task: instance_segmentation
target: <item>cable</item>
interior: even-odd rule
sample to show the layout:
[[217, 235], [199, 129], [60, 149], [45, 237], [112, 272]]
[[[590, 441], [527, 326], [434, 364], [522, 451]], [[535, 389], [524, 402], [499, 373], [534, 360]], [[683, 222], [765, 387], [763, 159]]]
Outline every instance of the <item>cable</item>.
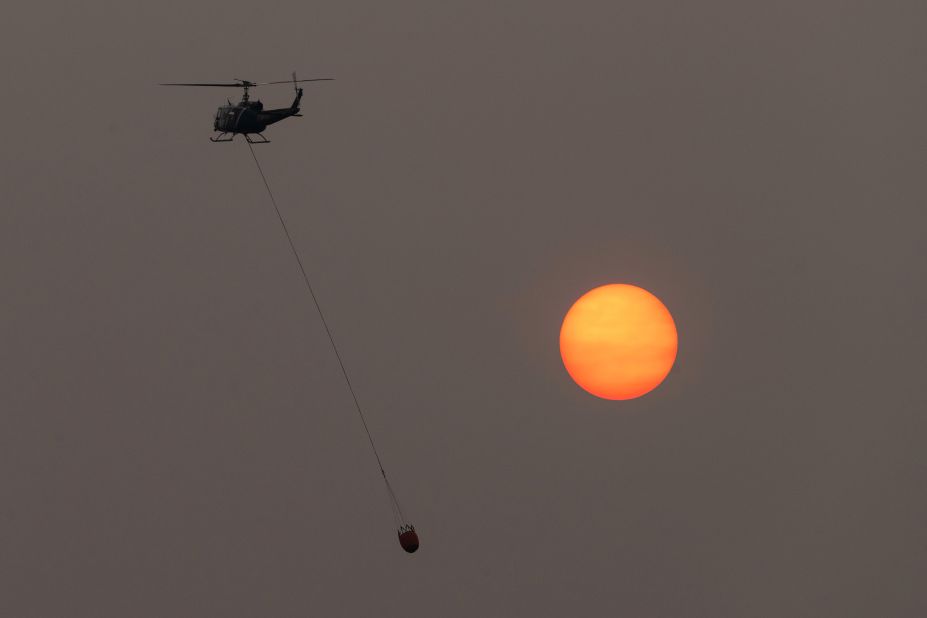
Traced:
[[319, 315], [339, 364], [346, 383], [353, 399], [355, 407], [361, 420], [380, 471], [386, 485], [390, 497], [398, 512], [400, 520], [404, 521], [399, 503], [387, 477], [357, 396], [334, 338], [296, 247], [261, 166], [250, 141], [246, 140], [250, 151], [262, 179], [275, 211], [303, 277], [305, 283]]

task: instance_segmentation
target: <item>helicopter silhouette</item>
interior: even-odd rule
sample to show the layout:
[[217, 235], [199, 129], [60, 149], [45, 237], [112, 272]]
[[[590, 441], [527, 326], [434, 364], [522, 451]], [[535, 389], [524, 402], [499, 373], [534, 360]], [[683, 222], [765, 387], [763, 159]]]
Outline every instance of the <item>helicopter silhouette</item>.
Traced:
[[[234, 87], [243, 89], [242, 100], [234, 104], [228, 99], [228, 105], [220, 106], [217, 111], [214, 122], [214, 131], [221, 133], [216, 137], [208, 138], [213, 142], [231, 142], [237, 134], [243, 135], [250, 144], [271, 143], [262, 133], [268, 126], [291, 116], [301, 116], [299, 106], [304, 90], [295, 84], [302, 82], [333, 81], [333, 78], [318, 78], [297, 80], [294, 72], [291, 80], [277, 81], [257, 83], [236, 78], [235, 83], [163, 83], [158, 85], [167, 86], [221, 87]], [[249, 89], [260, 86], [293, 83], [296, 96], [290, 107], [265, 110], [260, 100], [253, 101], [249, 100]], [[250, 135], [258, 135], [262, 140], [254, 140]]]

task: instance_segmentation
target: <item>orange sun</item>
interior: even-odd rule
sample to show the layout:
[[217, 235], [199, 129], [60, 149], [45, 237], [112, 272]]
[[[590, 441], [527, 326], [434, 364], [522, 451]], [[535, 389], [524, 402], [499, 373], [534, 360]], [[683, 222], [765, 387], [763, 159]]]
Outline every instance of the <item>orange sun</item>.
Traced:
[[669, 311], [657, 297], [642, 288], [624, 284], [612, 284], [596, 288], [586, 293], [575, 302], [564, 318], [560, 333], [560, 351], [565, 368], [578, 385], [593, 395], [609, 400], [625, 400], [642, 396], [657, 387], [666, 378], [674, 363], [677, 352], [677, 334], [675, 324]]

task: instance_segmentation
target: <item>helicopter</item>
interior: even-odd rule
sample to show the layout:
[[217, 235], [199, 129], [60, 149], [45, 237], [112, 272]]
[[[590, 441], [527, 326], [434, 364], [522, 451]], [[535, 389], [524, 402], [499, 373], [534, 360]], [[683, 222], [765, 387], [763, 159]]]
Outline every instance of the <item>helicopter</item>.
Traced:
[[[295, 84], [302, 82], [333, 81], [333, 78], [318, 78], [297, 80], [294, 72], [291, 80], [265, 82], [259, 83], [236, 78], [234, 83], [163, 83], [158, 85], [167, 86], [221, 87], [234, 87], [243, 89], [242, 100], [234, 105], [229, 99], [227, 104], [218, 108], [214, 121], [214, 131], [221, 133], [217, 136], [208, 138], [213, 142], [232, 142], [236, 134], [242, 134], [250, 144], [271, 143], [262, 133], [268, 125], [292, 116], [301, 116], [299, 106], [304, 90]], [[260, 86], [293, 83], [296, 96], [290, 107], [265, 110], [260, 100], [251, 101], [249, 97], [249, 89]], [[252, 135], [260, 136], [260, 140], [252, 139]]]

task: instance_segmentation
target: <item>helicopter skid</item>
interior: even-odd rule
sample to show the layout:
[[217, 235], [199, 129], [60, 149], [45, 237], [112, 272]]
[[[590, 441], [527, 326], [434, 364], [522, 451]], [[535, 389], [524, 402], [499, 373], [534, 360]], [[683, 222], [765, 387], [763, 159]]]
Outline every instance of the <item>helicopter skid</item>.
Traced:
[[[254, 134], [242, 133], [249, 144], [260, 144], [271, 143], [263, 134], [259, 133]], [[232, 142], [237, 133], [222, 132], [218, 137], [210, 137], [209, 140], [215, 143], [224, 142]], [[252, 139], [251, 135], [258, 135], [262, 139], [258, 140]]]
[[249, 144], [258, 144], [271, 143], [268, 139], [260, 133], [256, 133], [259, 137], [260, 135], [261, 141], [252, 140], [250, 134], [245, 133], [244, 135]]

